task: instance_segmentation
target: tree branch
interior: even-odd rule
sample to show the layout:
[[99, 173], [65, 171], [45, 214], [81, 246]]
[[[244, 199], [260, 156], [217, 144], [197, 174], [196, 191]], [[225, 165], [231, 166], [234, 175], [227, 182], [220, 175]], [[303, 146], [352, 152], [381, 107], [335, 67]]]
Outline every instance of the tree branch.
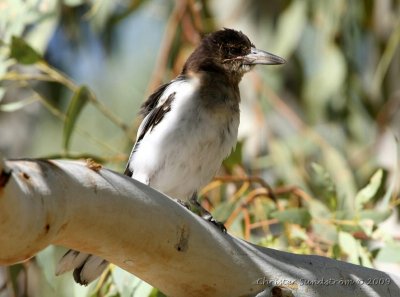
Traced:
[[60, 245], [102, 257], [143, 279], [170, 296], [292, 296], [359, 296], [400, 296], [400, 278], [375, 270], [318, 256], [302, 256], [256, 246], [221, 232], [213, 226], [157, 191], [125, 176], [89, 163], [66, 161], [36, 160], [13, 160], [0, 164], [0, 264], [10, 265], [29, 258], [50, 244]]

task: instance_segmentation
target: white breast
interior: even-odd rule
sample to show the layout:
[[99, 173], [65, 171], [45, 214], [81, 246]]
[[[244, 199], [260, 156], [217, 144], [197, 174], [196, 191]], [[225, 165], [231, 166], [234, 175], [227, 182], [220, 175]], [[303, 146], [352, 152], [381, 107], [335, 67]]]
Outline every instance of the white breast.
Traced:
[[178, 81], [167, 88], [165, 92], [167, 98], [171, 93], [176, 92], [176, 96], [172, 103], [171, 109], [151, 132], [147, 133], [140, 142], [131, 160], [130, 167], [133, 171], [132, 177], [153, 187], [173, 198], [177, 198], [185, 201], [196, 191], [208, 183], [216, 173], [222, 162], [230, 153], [236, 143], [239, 120], [239, 111], [213, 112], [203, 106], [197, 95], [199, 83], [195, 81]]

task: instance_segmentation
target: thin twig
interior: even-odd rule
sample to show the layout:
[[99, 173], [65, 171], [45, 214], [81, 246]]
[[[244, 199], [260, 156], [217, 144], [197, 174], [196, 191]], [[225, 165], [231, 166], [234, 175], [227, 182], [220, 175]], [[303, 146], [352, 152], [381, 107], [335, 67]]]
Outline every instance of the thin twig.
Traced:
[[277, 201], [277, 200], [274, 194], [274, 191], [268, 183], [260, 177], [256, 176], [243, 176], [245, 177], [239, 176], [217, 176], [213, 179], [215, 180], [225, 182], [225, 183], [230, 182], [244, 182], [257, 183], [268, 190], [270, 196], [273, 201]]
[[251, 229], [263, 227], [269, 227], [270, 225], [279, 223], [279, 220], [274, 218], [275, 219], [269, 219], [256, 222], [251, 224]]
[[225, 223], [225, 226], [229, 227], [237, 217], [241, 211], [249, 205], [255, 198], [260, 197], [269, 197], [269, 192], [267, 189], [263, 188], [259, 188], [252, 191], [248, 194], [243, 202], [239, 203], [239, 205], [233, 210], [231, 214], [228, 218]]
[[242, 209], [243, 214], [244, 224], [244, 231], [245, 229], [244, 235], [244, 239], [248, 241], [250, 240], [250, 235], [251, 227], [250, 229], [251, 223], [249, 211], [245, 208]]
[[274, 191], [276, 195], [281, 195], [289, 193], [291, 193], [302, 199], [307, 202], [311, 201], [313, 198], [303, 190], [297, 186], [283, 186], [281, 187], [275, 188]]

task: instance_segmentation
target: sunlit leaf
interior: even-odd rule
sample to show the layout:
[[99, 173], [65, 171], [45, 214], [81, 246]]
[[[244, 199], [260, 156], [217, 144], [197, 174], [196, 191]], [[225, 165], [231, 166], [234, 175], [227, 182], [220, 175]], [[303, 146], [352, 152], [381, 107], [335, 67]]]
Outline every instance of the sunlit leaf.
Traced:
[[372, 264], [370, 260], [370, 255], [368, 251], [361, 245], [360, 241], [356, 240], [352, 235], [347, 232], [342, 232], [342, 230], [339, 234], [339, 245], [342, 251], [346, 253], [349, 257], [348, 261], [355, 264], [359, 264], [368, 267], [372, 267]]
[[350, 234], [347, 232], [339, 232], [339, 238], [338, 242], [341, 249], [341, 250], [349, 256], [349, 262], [355, 263], [359, 263], [358, 254], [358, 243], [354, 237]]
[[64, 150], [68, 150], [72, 133], [76, 122], [82, 110], [86, 104], [90, 99], [91, 95], [89, 90], [86, 86], [82, 86], [75, 92], [69, 105], [66, 115], [66, 119], [64, 124], [63, 143]]
[[14, 36], [12, 37], [11, 48], [10, 57], [16, 59], [18, 63], [23, 64], [33, 64], [42, 60], [42, 56], [35, 50], [23, 39], [19, 37]]
[[355, 198], [356, 208], [357, 210], [361, 210], [364, 205], [373, 198], [376, 193], [381, 185], [383, 173], [383, 172], [380, 168], [371, 178], [369, 184], [362, 189], [358, 192]]
[[362, 246], [360, 242], [358, 242], [359, 246], [359, 261], [360, 265], [367, 267], [373, 268], [373, 265], [371, 261], [371, 255], [369, 251], [363, 246]]

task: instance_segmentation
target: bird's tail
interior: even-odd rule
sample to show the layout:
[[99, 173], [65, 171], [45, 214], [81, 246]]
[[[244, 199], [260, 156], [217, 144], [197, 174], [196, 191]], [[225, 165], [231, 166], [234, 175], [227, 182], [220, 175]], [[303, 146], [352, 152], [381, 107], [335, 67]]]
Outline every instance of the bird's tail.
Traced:
[[69, 250], [60, 260], [56, 268], [56, 274], [57, 276], [69, 271], [74, 270], [73, 273], [74, 280], [78, 283], [82, 285], [86, 285], [98, 278], [106, 268], [109, 263], [105, 260], [93, 255], [83, 253], [73, 250]]

